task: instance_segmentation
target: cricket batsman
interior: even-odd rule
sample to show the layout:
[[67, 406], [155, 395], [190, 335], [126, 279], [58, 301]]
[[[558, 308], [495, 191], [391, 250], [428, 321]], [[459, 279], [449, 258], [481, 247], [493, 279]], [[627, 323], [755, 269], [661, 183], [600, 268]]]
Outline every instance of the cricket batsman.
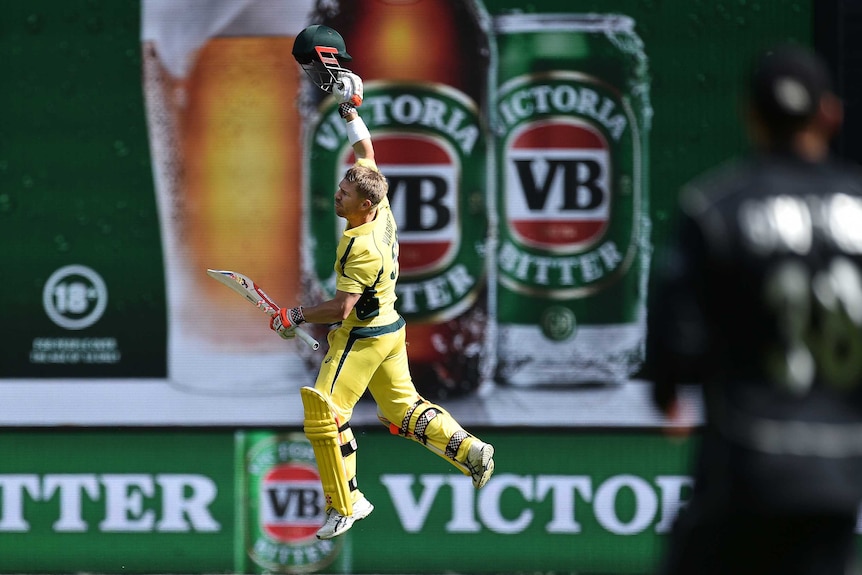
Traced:
[[300, 32], [294, 43], [293, 55], [317, 86], [336, 98], [357, 163], [346, 171], [334, 194], [334, 210], [347, 223], [335, 253], [336, 296], [315, 306], [281, 308], [269, 324], [284, 339], [296, 337], [296, 328], [304, 322], [338, 325], [328, 335], [329, 350], [321, 364], [315, 386], [300, 389], [304, 410], [304, 430], [313, 447], [326, 500], [327, 521], [317, 532], [318, 539], [331, 539], [349, 530], [355, 521], [368, 517], [374, 507], [359, 490], [356, 474], [357, 443], [349, 424], [354, 407], [367, 388], [377, 404], [379, 420], [393, 433], [418, 441], [468, 475], [477, 489], [485, 485], [494, 471], [494, 447], [465, 431], [447, 411], [421, 397], [414, 386], [408, 364], [404, 320], [395, 309], [399, 250], [397, 228], [387, 196], [388, 182], [377, 168], [370, 132], [357, 111], [363, 100], [363, 81], [343, 66], [352, 60], [339, 33], [327, 26], [313, 25]]

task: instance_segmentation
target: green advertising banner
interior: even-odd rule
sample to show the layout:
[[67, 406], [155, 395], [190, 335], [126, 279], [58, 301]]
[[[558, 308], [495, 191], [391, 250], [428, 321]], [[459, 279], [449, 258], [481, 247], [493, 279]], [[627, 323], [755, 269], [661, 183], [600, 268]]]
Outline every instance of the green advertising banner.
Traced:
[[372, 514], [336, 540], [320, 541], [314, 535], [324, 520], [325, 503], [311, 446], [300, 429], [194, 430], [163, 429], [3, 431], [0, 442], [0, 573], [473, 573], [650, 573], [660, 556], [674, 518], [691, 495], [690, 463], [697, 438], [631, 430], [576, 432], [570, 429], [480, 429], [480, 436], [496, 445], [496, 473], [478, 492], [461, 472], [417, 442], [390, 435], [383, 427], [357, 428], [359, 487], [376, 508]]
[[375, 514], [351, 529], [354, 549], [373, 550], [383, 536], [379, 527], [387, 523], [385, 561], [367, 552], [353, 553], [356, 572], [399, 573], [409, 564], [411, 571], [489, 573], [499, 572], [626, 573], [650, 573], [679, 505], [687, 499], [691, 485], [687, 473], [690, 442], [671, 441], [659, 434], [609, 433], [573, 434], [559, 431], [513, 433], [484, 431], [482, 437], [498, 446], [495, 477], [478, 492], [466, 478], [420, 446], [376, 435], [361, 436], [361, 489], [375, 505]]
[[[310, 85], [290, 53], [295, 35], [312, 21], [330, 23], [343, 33], [369, 96], [362, 112], [378, 145], [402, 242], [399, 310], [407, 318], [412, 374], [421, 393], [442, 403], [467, 425], [662, 426], [649, 400], [649, 384], [641, 375], [648, 275], [674, 225], [676, 190], [692, 176], [745, 148], [737, 103], [743, 71], [754, 52], [778, 40], [811, 41], [813, 2], [776, 0], [718, 3], [677, 0], [541, 0], [524, 5], [513, 0], [425, 0], [409, 3], [360, 0], [345, 2], [37, 0], [5, 4], [0, 26], [0, 72], [5, 80], [0, 102], [0, 261], [14, 278], [0, 287], [5, 338], [0, 354], [0, 425], [298, 425], [302, 419], [297, 390], [313, 381], [324, 352], [272, 335], [265, 315], [205, 275], [208, 267], [246, 273], [283, 306], [317, 302], [331, 294], [332, 246], [339, 230], [331, 212], [332, 190], [351, 157], [330, 97]], [[373, 409], [358, 411], [356, 424], [376, 422]]]
[[231, 567], [235, 505], [232, 438], [230, 433], [140, 431], [130, 432], [43, 431], [5, 431], [0, 436], [0, 569], [5, 573], [57, 573], [80, 572], [113, 573], [186, 573], [223, 571]]
[[659, 434], [535, 432], [483, 432], [497, 447], [497, 474], [481, 492], [474, 489], [469, 478], [416, 442], [392, 436], [382, 429], [359, 430], [360, 487], [375, 506], [374, 513], [341, 538], [321, 542], [313, 535], [323, 521], [323, 496], [310, 445], [299, 430], [197, 431], [156, 430], [3, 432], [0, 442], [0, 573], [94, 572], [99, 573], [283, 573], [326, 572], [346, 573], [649, 572], [679, 505], [686, 501], [691, 484], [686, 474], [691, 443], [668, 440]]

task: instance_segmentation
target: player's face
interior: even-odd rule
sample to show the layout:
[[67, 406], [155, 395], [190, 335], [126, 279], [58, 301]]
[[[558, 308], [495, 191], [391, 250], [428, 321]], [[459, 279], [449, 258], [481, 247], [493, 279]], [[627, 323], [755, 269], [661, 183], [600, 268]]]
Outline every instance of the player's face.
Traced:
[[358, 191], [356, 182], [352, 182], [342, 179], [335, 194], [335, 211], [338, 216], [346, 219], [361, 212], [365, 201]]

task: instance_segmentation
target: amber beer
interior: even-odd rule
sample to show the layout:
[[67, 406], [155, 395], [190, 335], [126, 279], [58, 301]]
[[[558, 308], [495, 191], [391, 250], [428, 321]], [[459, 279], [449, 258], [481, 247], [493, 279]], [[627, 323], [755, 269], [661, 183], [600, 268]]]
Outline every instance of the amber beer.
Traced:
[[[377, 162], [390, 184], [389, 198], [399, 227], [400, 257], [397, 310], [406, 318], [411, 373], [420, 392], [428, 398], [464, 394], [475, 390], [481, 383], [487, 318], [487, 292], [485, 254], [487, 229], [486, 196], [486, 140], [482, 114], [486, 94], [489, 53], [486, 18], [480, 5], [470, 0], [353, 0], [334, 3], [321, 1], [314, 20], [340, 32], [353, 59], [348, 66], [364, 79], [365, 99], [360, 111], [373, 136]], [[332, 197], [342, 173], [354, 160], [332, 97], [315, 100], [308, 131], [309, 227], [315, 242], [310, 265], [315, 282], [324, 286], [331, 284], [333, 259], [341, 224], [333, 214]]]
[[297, 106], [300, 72], [291, 54], [294, 37], [303, 27], [310, 5], [306, 2], [213, 2], [208, 4], [145, 0], [143, 4], [143, 38], [144, 86], [157, 196], [161, 219], [169, 309], [169, 379], [184, 388], [208, 392], [252, 393], [298, 387], [300, 383], [287, 377], [305, 372], [301, 344], [284, 342], [269, 331], [266, 316], [205, 275], [207, 268], [236, 270], [253, 278], [277, 301], [290, 306], [299, 300], [302, 200], [300, 121]]
[[498, 382], [521, 386], [616, 382], [625, 380], [638, 370], [643, 360], [649, 256], [648, 165], [648, 134], [651, 116], [646, 54], [630, 17], [612, 14], [513, 14], [496, 17], [494, 27], [498, 55], [494, 101], [497, 238], [495, 264]]

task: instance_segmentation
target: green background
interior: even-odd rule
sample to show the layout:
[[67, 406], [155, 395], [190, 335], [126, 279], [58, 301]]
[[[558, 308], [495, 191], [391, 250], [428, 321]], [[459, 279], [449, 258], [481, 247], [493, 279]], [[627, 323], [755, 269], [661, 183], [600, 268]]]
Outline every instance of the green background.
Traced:
[[[12, 277], [0, 287], [3, 325], [8, 335], [0, 349], [0, 377], [165, 377], [165, 291], [158, 223], [141, 88], [140, 7], [138, 2], [36, 0], [32, 2], [3, 2], [0, 20], [0, 73], [4, 83], [0, 95], [0, 265]], [[71, 333], [53, 324], [42, 309], [42, 288], [53, 271], [67, 264], [81, 264], [96, 269], [109, 288], [108, 307], [101, 321], [86, 330]], [[76, 365], [32, 366], [26, 364], [33, 337], [115, 337], [124, 359], [117, 365]]]

